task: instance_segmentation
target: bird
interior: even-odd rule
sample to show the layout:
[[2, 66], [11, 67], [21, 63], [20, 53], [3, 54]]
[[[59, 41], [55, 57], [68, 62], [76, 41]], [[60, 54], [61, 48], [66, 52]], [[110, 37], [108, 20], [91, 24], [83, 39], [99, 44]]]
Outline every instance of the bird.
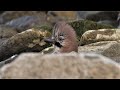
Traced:
[[56, 22], [56, 23], [53, 28], [52, 35], [50, 38], [46, 38], [43, 40], [47, 43], [52, 43], [54, 45], [54, 49], [53, 53], [69, 53], [75, 51], [73, 52], [78, 52], [78, 47], [77, 36], [75, 31], [71, 25], [70, 25], [65, 21], [60, 21]]

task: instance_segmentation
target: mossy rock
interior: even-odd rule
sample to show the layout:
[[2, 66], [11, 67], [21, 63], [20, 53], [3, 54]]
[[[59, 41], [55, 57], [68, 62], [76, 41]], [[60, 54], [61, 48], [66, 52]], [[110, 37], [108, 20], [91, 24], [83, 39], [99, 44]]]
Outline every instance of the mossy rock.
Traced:
[[[47, 25], [43, 25], [39, 26], [37, 25], [33, 27], [35, 31], [36, 30], [39, 30], [43, 32], [46, 32], [47, 30], [46, 36], [44, 36], [44, 38], [51, 37], [52, 33], [52, 27], [46, 24]], [[47, 46], [49, 47], [53, 45], [48, 43]]]
[[52, 33], [52, 29], [53, 27], [49, 25], [40, 25], [42, 26], [37, 25], [33, 27], [35, 29], [45, 31], [46, 30], [51, 33]]
[[113, 26], [104, 24], [99, 24], [93, 21], [85, 20], [80, 20], [76, 21], [72, 21], [68, 23], [75, 29], [75, 30], [77, 34], [78, 39], [79, 41], [83, 33], [89, 30], [93, 30], [104, 29], [109, 29], [113, 28]]

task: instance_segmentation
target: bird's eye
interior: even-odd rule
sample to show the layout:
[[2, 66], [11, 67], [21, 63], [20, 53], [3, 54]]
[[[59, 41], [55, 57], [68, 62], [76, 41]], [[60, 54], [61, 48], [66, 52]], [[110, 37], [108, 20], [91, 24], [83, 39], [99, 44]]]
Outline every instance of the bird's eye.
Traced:
[[64, 40], [64, 33], [60, 33], [59, 35], [59, 39], [60, 41]]
[[64, 36], [59, 36], [59, 40], [61, 41], [64, 40]]
[[60, 33], [59, 36], [64, 36], [64, 33]]

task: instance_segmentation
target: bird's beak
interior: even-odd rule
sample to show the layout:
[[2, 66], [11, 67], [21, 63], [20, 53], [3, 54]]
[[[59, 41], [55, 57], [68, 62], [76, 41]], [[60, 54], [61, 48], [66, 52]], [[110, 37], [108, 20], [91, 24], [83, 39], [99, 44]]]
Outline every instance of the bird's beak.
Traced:
[[46, 38], [43, 40], [47, 43], [51, 43], [54, 44], [55, 42], [55, 40], [51, 38]]
[[51, 43], [61, 48], [63, 46], [61, 44], [54, 39], [50, 38], [47, 38], [43, 40], [47, 43]]

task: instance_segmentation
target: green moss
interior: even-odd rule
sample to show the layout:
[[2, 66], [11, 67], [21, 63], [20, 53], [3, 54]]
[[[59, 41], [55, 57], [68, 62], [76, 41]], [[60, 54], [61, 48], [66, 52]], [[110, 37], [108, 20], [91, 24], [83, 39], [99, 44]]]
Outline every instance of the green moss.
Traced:
[[97, 22], [86, 20], [80, 20], [76, 21], [68, 22], [75, 30], [77, 34], [78, 39], [79, 41], [82, 35], [85, 31], [92, 30], [102, 29], [106, 28], [104, 29], [109, 29], [114, 28], [110, 25], [100, 24], [95, 23]]
[[[46, 36], [43, 37], [45, 38], [50, 37], [52, 33], [52, 27], [46, 24], [47, 25], [40, 25], [42, 26], [37, 25], [33, 27], [35, 30], [39, 30], [43, 32], [47, 31]], [[44, 46], [48, 47], [52, 46], [52, 44], [48, 43]]]
[[40, 26], [34, 26], [33, 28], [38, 30], [42, 30], [45, 31], [46, 30], [50, 32], [51, 34], [52, 32], [52, 27], [48, 25], [44, 25]]

